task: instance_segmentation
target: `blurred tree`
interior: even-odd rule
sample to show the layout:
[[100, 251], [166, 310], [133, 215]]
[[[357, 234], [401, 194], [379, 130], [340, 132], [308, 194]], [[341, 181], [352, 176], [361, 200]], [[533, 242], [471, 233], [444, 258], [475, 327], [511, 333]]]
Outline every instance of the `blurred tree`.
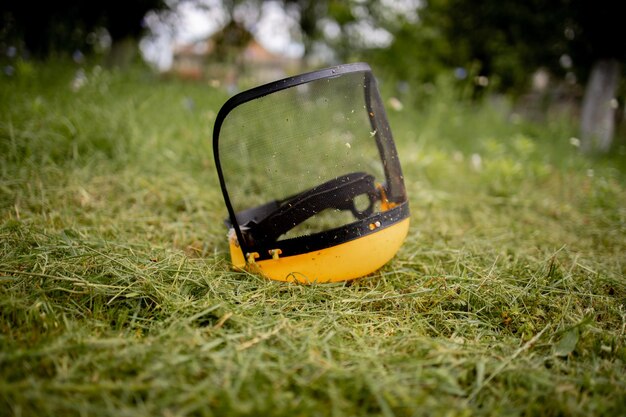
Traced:
[[314, 0], [284, 0], [285, 5], [294, 4], [297, 6], [299, 13], [299, 23], [302, 34], [304, 47], [304, 51], [305, 56], [310, 54], [314, 40], [320, 37], [321, 33], [318, 26], [318, 22], [326, 13], [328, 9], [328, 1], [324, 0], [317, 2]]
[[[305, 56], [310, 56], [314, 50], [315, 43], [322, 42], [331, 47], [338, 56], [345, 57], [349, 49], [354, 45], [350, 45], [347, 37], [340, 34], [345, 34], [345, 27], [357, 20], [353, 13], [353, 7], [356, 2], [352, 0], [343, 1], [339, 0], [283, 0], [285, 6], [295, 5], [298, 11], [299, 17], [299, 24], [301, 32]], [[339, 32], [335, 39], [328, 39], [324, 26], [334, 26]]]
[[419, 0], [407, 0], [391, 2], [383, 2], [376, 0], [281, 0], [286, 7], [295, 6], [299, 16], [299, 23], [306, 57], [315, 52], [315, 45], [324, 45], [333, 50], [337, 60], [346, 61], [361, 57], [364, 51], [374, 48], [380, 48], [376, 44], [376, 35], [392, 37], [388, 29], [395, 30], [402, 26], [403, 22], [412, 21], [409, 16], [417, 17], [415, 13]]
[[565, 51], [565, 38], [562, 32], [567, 0], [537, 0], [500, 2], [495, 0], [487, 0], [479, 4], [466, 0], [432, 0], [424, 11], [424, 17], [430, 22], [435, 23], [441, 19], [441, 13], [446, 15], [446, 24], [443, 29], [445, 35], [455, 47], [452, 52], [460, 51], [460, 55], [447, 57], [457, 65], [468, 65], [468, 61], [478, 66], [478, 75], [491, 77], [498, 83], [498, 87], [505, 90], [524, 88], [536, 67], [545, 66], [556, 72], [560, 72], [559, 58]]
[[525, 92], [535, 70], [541, 67], [560, 77], [567, 75], [587, 84], [583, 101], [581, 123], [582, 149], [589, 152], [605, 152], [610, 148], [615, 122], [616, 95], [622, 72], [621, 64], [626, 58], [626, 46], [620, 32], [622, 16], [619, 2], [608, 0], [513, 0], [509, 1], [487, 0], [477, 3], [471, 0], [427, 0], [419, 9], [419, 19], [416, 23], [406, 22], [391, 29], [395, 39], [387, 51], [379, 51], [373, 57], [401, 79], [418, 78], [423, 81], [432, 81], [445, 68], [463, 68], [462, 74], [478, 76], [479, 86], [489, 81], [490, 85], [503, 91], [516, 93]]
[[0, 20], [2, 27], [0, 34], [3, 43], [22, 43], [24, 48], [34, 56], [42, 58], [54, 53], [62, 52], [71, 53], [77, 50], [88, 52], [93, 49], [93, 35], [100, 28], [105, 28], [112, 42], [107, 62], [112, 65], [124, 65], [134, 56], [138, 39], [143, 31], [143, 17], [150, 10], [167, 8], [165, 0], [135, 0], [131, 1], [115, 0], [94, 1], [68, 0], [49, 1], [33, 0], [2, 2], [0, 6]]

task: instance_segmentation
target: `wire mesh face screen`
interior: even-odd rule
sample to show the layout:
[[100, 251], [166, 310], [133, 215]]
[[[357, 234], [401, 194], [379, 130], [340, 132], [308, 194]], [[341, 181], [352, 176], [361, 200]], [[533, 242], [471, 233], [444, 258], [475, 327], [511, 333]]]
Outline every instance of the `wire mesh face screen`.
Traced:
[[374, 78], [368, 65], [360, 63], [340, 66], [288, 78], [240, 93], [226, 102], [218, 114], [214, 129], [213, 144], [217, 170], [228, 212], [229, 240], [233, 264], [278, 280], [308, 282], [322, 282], [352, 279], [371, 273], [393, 257], [407, 234], [409, 222], [409, 209], [398, 156]]

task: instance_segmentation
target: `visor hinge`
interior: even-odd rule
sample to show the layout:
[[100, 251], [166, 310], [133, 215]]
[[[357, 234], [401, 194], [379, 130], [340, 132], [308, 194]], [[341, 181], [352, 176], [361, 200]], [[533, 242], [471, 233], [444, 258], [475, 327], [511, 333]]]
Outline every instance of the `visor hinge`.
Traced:
[[248, 264], [255, 264], [256, 262], [255, 260], [261, 256], [256, 252], [251, 252], [253, 253], [247, 253], [246, 256], [246, 260]]
[[387, 196], [385, 189], [385, 187], [381, 184], [377, 183], [376, 186], [380, 193], [381, 205], [381, 210], [384, 212], [396, 207], [398, 205], [395, 203], [390, 201]]
[[283, 254], [281, 249], [272, 249], [268, 251], [271, 257], [275, 260], [279, 259], [279, 255]]

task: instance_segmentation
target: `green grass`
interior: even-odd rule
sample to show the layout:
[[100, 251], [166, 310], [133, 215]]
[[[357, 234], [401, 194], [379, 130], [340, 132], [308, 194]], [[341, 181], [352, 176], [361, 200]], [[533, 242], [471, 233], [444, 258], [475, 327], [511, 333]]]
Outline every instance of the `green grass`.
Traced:
[[618, 415], [626, 413], [626, 173], [623, 147], [608, 159], [584, 159], [570, 142], [576, 127], [566, 119], [538, 125], [510, 118], [506, 102], [471, 105], [456, 102], [445, 86], [418, 111], [409, 107], [389, 114], [404, 168], [412, 213], [411, 231], [399, 254], [381, 271], [350, 284], [304, 286], [274, 282], [229, 269], [224, 223], [225, 213], [212, 160], [210, 140], [213, 120], [226, 95], [207, 85], [161, 81], [139, 70], [124, 74], [88, 68], [86, 85], [74, 92], [70, 87], [75, 72], [62, 64], [26, 65], [18, 68], [17, 76], [0, 80], [0, 415], [127, 415], [166, 416], [209, 415], [452, 416], [487, 415]]

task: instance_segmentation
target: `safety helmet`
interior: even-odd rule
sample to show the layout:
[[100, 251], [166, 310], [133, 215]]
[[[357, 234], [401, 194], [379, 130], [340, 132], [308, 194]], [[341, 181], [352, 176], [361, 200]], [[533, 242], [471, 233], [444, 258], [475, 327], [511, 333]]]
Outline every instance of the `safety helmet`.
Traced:
[[330, 282], [354, 279], [375, 271], [392, 258], [401, 246], [409, 227], [409, 208], [400, 163], [374, 76], [366, 63], [356, 63], [337, 66], [280, 80], [242, 92], [230, 98], [219, 111], [214, 125], [213, 150], [218, 176], [229, 217], [226, 221], [232, 263], [237, 268], [259, 273], [274, 280], [304, 282]]

